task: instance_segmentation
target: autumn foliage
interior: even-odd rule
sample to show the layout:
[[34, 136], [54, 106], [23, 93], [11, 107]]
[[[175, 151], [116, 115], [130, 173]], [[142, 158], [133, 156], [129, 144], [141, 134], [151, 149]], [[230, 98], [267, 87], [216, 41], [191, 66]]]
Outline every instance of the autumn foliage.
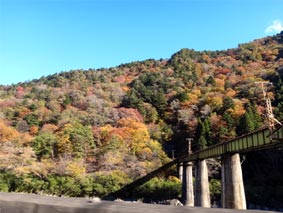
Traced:
[[[261, 91], [254, 82], [259, 81], [270, 81], [274, 86], [267, 88], [277, 119], [283, 119], [283, 53], [283, 33], [274, 36], [259, 39], [249, 43], [241, 44], [236, 48], [222, 51], [196, 51], [185, 48], [172, 55], [169, 59], [149, 60], [133, 62], [110, 68], [82, 70], [73, 70], [48, 76], [35, 80], [7, 86], [0, 86], [0, 169], [12, 175], [16, 173], [27, 186], [31, 177], [36, 177], [39, 182], [49, 180], [49, 188], [41, 189], [64, 194], [57, 186], [61, 184], [66, 186], [65, 194], [78, 195], [95, 193], [106, 194], [105, 188], [110, 191], [159, 167], [170, 160], [174, 151], [176, 157], [185, 151], [187, 137], [194, 138], [193, 150], [208, 146], [254, 130], [264, 124], [264, 103]], [[70, 186], [78, 179], [81, 185], [71, 190]], [[99, 184], [106, 180], [113, 183], [113, 187]], [[94, 188], [93, 179], [97, 182]]]

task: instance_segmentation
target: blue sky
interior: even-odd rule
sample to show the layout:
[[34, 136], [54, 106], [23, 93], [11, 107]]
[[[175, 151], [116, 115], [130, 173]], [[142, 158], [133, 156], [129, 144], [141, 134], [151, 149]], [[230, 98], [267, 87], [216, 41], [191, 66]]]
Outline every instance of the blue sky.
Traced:
[[167, 58], [182, 48], [189, 48], [197, 50], [220, 50], [237, 47], [238, 43], [245, 43], [255, 39], [275, 34], [283, 29], [283, 0], [277, 0], [0, 0], [0, 84], [8, 84], [27, 81], [63, 71], [68, 71], [72, 69], [106, 68], [129, 62], [152, 58], [156, 59]]

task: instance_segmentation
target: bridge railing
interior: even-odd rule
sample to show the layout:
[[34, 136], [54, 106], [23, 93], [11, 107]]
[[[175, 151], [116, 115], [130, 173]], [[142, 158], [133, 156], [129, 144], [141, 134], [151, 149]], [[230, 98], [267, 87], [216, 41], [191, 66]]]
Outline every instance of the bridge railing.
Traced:
[[223, 143], [220, 143], [201, 150], [197, 151], [190, 155], [185, 155], [179, 158], [178, 157], [178, 162], [189, 161], [194, 161], [198, 159], [204, 159], [216, 157], [229, 153], [242, 153], [250, 151], [255, 150], [265, 149], [270, 147], [274, 147], [282, 144], [283, 136], [283, 127], [278, 127], [271, 135], [269, 130], [266, 126], [265, 128], [260, 129], [245, 135], [234, 138]]

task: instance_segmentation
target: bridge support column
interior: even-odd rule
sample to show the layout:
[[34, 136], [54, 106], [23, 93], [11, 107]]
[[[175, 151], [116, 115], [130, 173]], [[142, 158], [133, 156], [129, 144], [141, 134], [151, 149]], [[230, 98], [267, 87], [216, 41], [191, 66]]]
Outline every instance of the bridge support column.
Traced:
[[182, 188], [182, 200], [184, 205], [187, 206], [194, 206], [194, 194], [193, 183], [192, 166], [192, 162], [184, 162], [183, 165], [183, 171]]
[[239, 154], [225, 154], [222, 158], [222, 169], [221, 173], [222, 177], [222, 184], [221, 182], [222, 190], [222, 207], [224, 208], [239, 209], [246, 209], [246, 202], [243, 182], [241, 165], [240, 161], [240, 157]]
[[208, 171], [207, 167], [206, 160], [197, 160], [196, 163], [196, 167], [195, 186], [195, 205], [198, 206], [203, 207], [207, 207], [207, 208], [211, 207], [210, 198], [210, 194], [208, 176]]
[[179, 162], [177, 166], [178, 170], [179, 178], [181, 183], [182, 183], [183, 175], [183, 163], [181, 162], [180, 164]]

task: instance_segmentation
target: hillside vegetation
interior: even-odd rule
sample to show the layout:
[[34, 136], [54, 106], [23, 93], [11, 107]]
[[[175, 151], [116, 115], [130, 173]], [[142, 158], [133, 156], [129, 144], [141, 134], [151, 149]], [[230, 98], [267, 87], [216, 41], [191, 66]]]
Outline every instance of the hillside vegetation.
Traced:
[[143, 175], [159, 167], [170, 160], [173, 149], [176, 157], [186, 151], [186, 137], [194, 138], [193, 151], [257, 129], [264, 124], [265, 105], [261, 89], [254, 83], [258, 81], [270, 81], [274, 85], [267, 88], [273, 104], [275, 116], [279, 120], [283, 120], [283, 31], [281, 34], [256, 40], [225, 51], [196, 51], [189, 49], [183, 49], [172, 55], [170, 59], [150, 60], [134, 62], [107, 69], [74, 70], [44, 77], [37, 80], [0, 87], [0, 171], [0, 191], [24, 191], [38, 193], [42, 192], [61, 195], [77, 196], [94, 195], [102, 196]]

